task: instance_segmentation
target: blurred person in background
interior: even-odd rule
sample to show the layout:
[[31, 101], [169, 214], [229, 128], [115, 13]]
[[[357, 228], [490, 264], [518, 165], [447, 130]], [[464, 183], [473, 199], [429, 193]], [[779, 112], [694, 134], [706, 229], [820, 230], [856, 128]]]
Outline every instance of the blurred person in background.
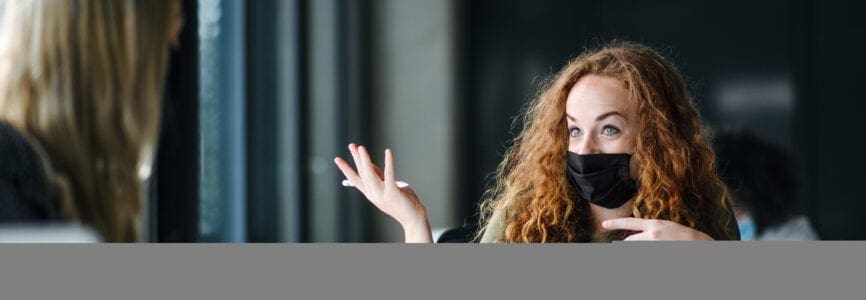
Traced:
[[163, 85], [170, 45], [174, 45], [183, 22], [179, 0], [16, 0], [3, 2], [4, 12], [0, 45], [0, 176], [0, 223], [19, 224], [53, 222], [79, 222], [92, 228], [108, 242], [131, 242], [140, 240], [139, 224], [146, 191], [144, 183], [149, 175], [158, 133]]
[[724, 130], [715, 137], [715, 148], [718, 158], [718, 167], [719, 173], [730, 189], [742, 240], [817, 240], [818, 236], [807, 216], [793, 214], [793, 205], [798, 202], [796, 194], [798, 186], [793, 161], [785, 151], [745, 129]]
[[[523, 116], [524, 128], [508, 150], [496, 173], [496, 184], [486, 194], [481, 207], [482, 223], [473, 240], [484, 242], [607, 242], [616, 240], [739, 240], [739, 234], [725, 185], [715, 173], [715, 156], [710, 146], [703, 123], [679, 71], [656, 51], [642, 45], [626, 42], [613, 42], [598, 49], [589, 51], [572, 60], [548, 82]], [[335, 158], [335, 162], [348, 180], [378, 208], [399, 222], [403, 228], [406, 242], [433, 242], [425, 208], [410, 187], [397, 187], [393, 153], [386, 149], [384, 171], [371, 162], [366, 146], [349, 145], [357, 171], [341, 158]]]

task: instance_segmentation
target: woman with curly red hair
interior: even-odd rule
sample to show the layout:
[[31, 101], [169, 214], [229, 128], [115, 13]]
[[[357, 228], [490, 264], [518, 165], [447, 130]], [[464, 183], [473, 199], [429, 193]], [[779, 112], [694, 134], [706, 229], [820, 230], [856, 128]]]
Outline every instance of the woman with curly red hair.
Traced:
[[[482, 242], [607, 242], [613, 240], [739, 240], [736, 222], [729, 205], [726, 188], [715, 172], [715, 157], [699, 114], [681, 76], [674, 66], [652, 49], [635, 43], [614, 42], [573, 59], [549, 81], [524, 115], [524, 128], [507, 152], [496, 173], [496, 185], [487, 192], [481, 206], [483, 225], [476, 236]], [[336, 157], [335, 162], [347, 178], [375, 205], [402, 225], [408, 242], [433, 242], [425, 209], [411, 189], [398, 187], [395, 182], [393, 155], [389, 149], [385, 154], [385, 169], [382, 173], [372, 162], [365, 147], [349, 144], [350, 149], [359, 172], [355, 172], [345, 160]]]

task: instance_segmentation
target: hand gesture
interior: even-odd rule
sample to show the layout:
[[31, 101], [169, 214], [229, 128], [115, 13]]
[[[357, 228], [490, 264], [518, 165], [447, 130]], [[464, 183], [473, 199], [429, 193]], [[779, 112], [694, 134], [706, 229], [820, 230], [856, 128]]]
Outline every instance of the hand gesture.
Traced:
[[606, 220], [601, 224], [604, 228], [613, 230], [620, 229], [631, 230], [640, 232], [624, 238], [626, 241], [649, 240], [713, 240], [711, 237], [704, 233], [675, 222], [665, 220], [633, 218], [619, 218]]
[[396, 183], [393, 153], [390, 149], [385, 151], [385, 167], [384, 172], [371, 161], [369, 153], [365, 147], [349, 143], [349, 149], [357, 168], [357, 172], [343, 159], [338, 157], [334, 159], [336, 165], [350, 182], [377, 208], [400, 223], [404, 230], [406, 242], [432, 242], [432, 236], [426, 214], [426, 210], [410, 187], [399, 188]]

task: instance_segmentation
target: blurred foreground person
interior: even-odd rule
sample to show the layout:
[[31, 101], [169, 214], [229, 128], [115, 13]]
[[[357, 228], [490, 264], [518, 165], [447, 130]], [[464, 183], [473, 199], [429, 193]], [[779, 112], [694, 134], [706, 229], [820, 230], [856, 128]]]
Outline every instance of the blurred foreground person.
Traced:
[[131, 242], [139, 240], [139, 222], [146, 191], [143, 184], [149, 176], [159, 125], [163, 84], [170, 44], [175, 44], [182, 22], [180, 7], [178, 0], [5, 0], [0, 37], [0, 156], [0, 222], [20, 224], [50, 222], [79, 222], [91, 227], [108, 242]]

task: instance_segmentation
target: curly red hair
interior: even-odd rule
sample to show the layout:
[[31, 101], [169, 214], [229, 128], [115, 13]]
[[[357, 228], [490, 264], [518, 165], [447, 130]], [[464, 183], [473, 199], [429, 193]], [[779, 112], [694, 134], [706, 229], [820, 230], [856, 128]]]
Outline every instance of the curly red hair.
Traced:
[[523, 115], [524, 129], [514, 140], [497, 169], [494, 187], [487, 191], [481, 206], [483, 224], [487, 223], [494, 211], [502, 210], [505, 214], [505, 230], [501, 242], [564, 242], [587, 241], [592, 230], [588, 208], [584, 201], [574, 201], [579, 197], [567, 180], [565, 174], [568, 130], [565, 120], [565, 103], [570, 89], [582, 77], [589, 74], [606, 76], [620, 80], [638, 103], [639, 125], [633, 157], [641, 168], [638, 177], [639, 187], [634, 203], [633, 216], [641, 218], [670, 220], [703, 232], [716, 239], [731, 239], [725, 214], [727, 189], [715, 172], [715, 157], [699, 113], [678, 70], [654, 50], [642, 45], [626, 42], [613, 42], [596, 50], [588, 51], [571, 61], [547, 83]]

